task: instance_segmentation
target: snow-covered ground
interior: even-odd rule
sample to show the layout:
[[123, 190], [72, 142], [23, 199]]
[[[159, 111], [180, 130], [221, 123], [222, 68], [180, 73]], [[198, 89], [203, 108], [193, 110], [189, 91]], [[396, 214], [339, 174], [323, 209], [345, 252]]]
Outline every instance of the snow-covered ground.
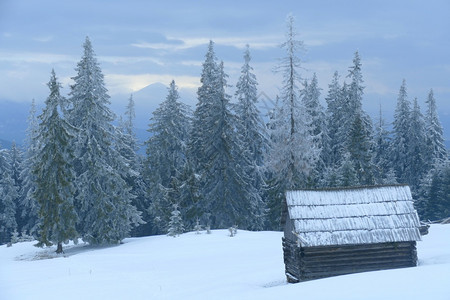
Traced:
[[105, 248], [94, 248], [83, 244], [66, 246], [64, 255], [53, 254], [55, 248], [39, 249], [34, 247], [32, 242], [19, 243], [10, 247], [0, 246], [0, 300], [19, 299], [195, 299], [346, 299], [401, 299], [414, 300], [432, 299], [450, 300], [450, 225], [432, 225], [429, 235], [423, 237], [423, 241], [418, 243], [419, 267], [355, 274], [295, 284], [287, 284], [285, 280], [281, 244], [281, 232], [253, 232], [239, 231], [235, 237], [229, 237], [228, 230], [218, 230], [209, 235], [188, 233], [176, 238], [161, 236], [126, 239], [122, 245]]

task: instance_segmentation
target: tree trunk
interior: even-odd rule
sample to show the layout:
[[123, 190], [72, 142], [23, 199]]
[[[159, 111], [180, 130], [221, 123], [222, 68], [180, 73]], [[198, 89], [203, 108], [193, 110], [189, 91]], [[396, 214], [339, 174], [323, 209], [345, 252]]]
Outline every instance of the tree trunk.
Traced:
[[58, 242], [56, 253], [58, 254], [63, 253], [62, 243], [60, 242]]

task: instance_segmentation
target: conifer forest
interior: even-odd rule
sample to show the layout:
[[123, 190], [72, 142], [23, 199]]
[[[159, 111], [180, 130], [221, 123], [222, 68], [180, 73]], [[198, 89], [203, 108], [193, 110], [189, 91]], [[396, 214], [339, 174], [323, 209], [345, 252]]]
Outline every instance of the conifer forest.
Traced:
[[[214, 40], [205, 49], [195, 107], [189, 106], [180, 98], [176, 81], [169, 82], [166, 97], [153, 112], [149, 112], [148, 139], [142, 144], [136, 137], [134, 124], [135, 108], [133, 97], [129, 98], [125, 114], [119, 117], [113, 113], [102, 70], [91, 40], [86, 36], [79, 61], [74, 67], [73, 82], [67, 95], [61, 94], [57, 70], [49, 70], [48, 94], [41, 112], [32, 103], [27, 121], [28, 127], [25, 145], [0, 148], [0, 245], [23, 239], [36, 239], [39, 246], [57, 245], [57, 252], [63, 252], [63, 244], [80, 239], [93, 245], [119, 244], [125, 237], [164, 234], [175, 236], [187, 230], [235, 228], [255, 231], [264, 230], [279, 230], [284, 199], [286, 190], [375, 185], [406, 184], [410, 186], [421, 221], [439, 220], [450, 216], [450, 162], [433, 90], [429, 91], [425, 107], [420, 107], [416, 98], [408, 93], [407, 79], [400, 78], [393, 123], [388, 125], [382, 113], [373, 117], [364, 111], [364, 59], [356, 50], [345, 74], [334, 73], [326, 91], [319, 88], [319, 77], [306, 78], [303, 74], [303, 42], [299, 38], [293, 16], [287, 18], [284, 42], [280, 45], [284, 53], [275, 67], [282, 79], [274, 106], [266, 117], [258, 108], [259, 85], [252, 66], [251, 44], [242, 54], [242, 68], [237, 82], [230, 82], [227, 72], [227, 62], [216, 56]], [[230, 94], [230, 85], [235, 86], [235, 93]]]

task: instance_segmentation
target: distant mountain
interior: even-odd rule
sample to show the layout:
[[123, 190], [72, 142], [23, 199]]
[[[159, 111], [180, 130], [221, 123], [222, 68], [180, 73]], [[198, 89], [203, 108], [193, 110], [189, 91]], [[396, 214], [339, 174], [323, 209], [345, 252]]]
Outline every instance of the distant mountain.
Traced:
[[16, 141], [17, 144], [22, 144], [25, 139], [27, 126], [27, 118], [30, 110], [31, 102], [27, 103], [7, 101], [0, 101], [0, 138], [2, 146], [6, 148], [6, 143], [10, 146], [12, 141]]
[[[136, 134], [139, 140], [143, 142], [147, 140], [150, 134], [147, 131], [153, 111], [166, 99], [168, 92], [168, 86], [161, 83], [154, 83], [132, 94], [135, 102], [136, 118], [135, 120]], [[123, 115], [130, 96], [130, 94], [126, 95], [121, 95], [111, 96], [112, 108], [115, 113], [119, 115]], [[193, 110], [196, 102], [196, 96], [195, 91], [188, 89], [179, 89], [180, 98], [182, 102], [188, 104]]]
[[12, 142], [11, 141], [7, 141], [7, 140], [0, 139], [0, 149], [10, 149], [12, 144]]

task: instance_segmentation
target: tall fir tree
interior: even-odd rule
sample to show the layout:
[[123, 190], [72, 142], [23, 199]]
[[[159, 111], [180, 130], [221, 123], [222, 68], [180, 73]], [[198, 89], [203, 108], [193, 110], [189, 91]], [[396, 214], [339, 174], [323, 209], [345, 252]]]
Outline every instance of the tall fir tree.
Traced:
[[340, 128], [343, 123], [343, 105], [342, 88], [339, 83], [339, 73], [336, 71], [333, 76], [332, 82], [328, 85], [328, 93], [325, 99], [327, 104], [326, 115], [327, 139], [324, 144], [324, 148], [322, 154], [326, 169], [331, 170], [337, 168], [341, 159], [341, 145], [342, 141], [339, 136]]
[[[188, 142], [190, 127], [190, 111], [189, 107], [181, 102], [177, 87], [173, 79], [169, 86], [167, 97], [153, 113], [148, 131], [152, 134], [147, 143], [147, 179], [149, 182], [150, 214], [156, 220], [155, 225], [158, 233], [165, 233], [170, 220], [172, 209], [172, 205], [180, 201], [179, 187], [182, 181], [181, 177], [186, 167], [187, 157], [187, 150], [186, 146]], [[188, 199], [184, 199], [180, 206], [183, 211], [191, 209], [194, 204]]]
[[354, 167], [359, 184], [368, 185], [373, 185], [375, 182], [372, 152], [372, 135], [364, 124], [364, 119], [361, 114], [357, 114], [350, 129], [348, 144], [348, 151]]
[[[435, 101], [433, 90], [430, 90], [426, 103], [427, 107], [425, 118], [425, 127], [426, 143], [425, 147], [426, 155], [424, 155], [425, 163], [425, 170], [421, 180], [420, 184], [415, 193], [418, 199], [415, 203], [415, 205], [420, 217], [424, 219], [438, 219], [444, 217], [440, 213], [445, 206], [437, 203], [448, 201], [448, 197], [449, 193], [447, 193], [447, 200], [445, 200], [445, 188], [441, 183], [445, 182], [445, 170], [448, 166], [447, 150], [444, 145], [443, 130], [437, 112], [436, 99]], [[437, 196], [440, 200], [436, 201]]]
[[273, 176], [271, 188], [273, 191], [270, 207], [274, 211], [269, 214], [277, 217], [270, 221], [271, 226], [279, 227], [281, 212], [283, 205], [285, 191], [291, 189], [310, 186], [312, 183], [311, 176], [316, 164], [319, 154], [319, 150], [314, 147], [314, 141], [311, 135], [311, 116], [307, 114], [306, 110], [301, 100], [299, 87], [301, 82], [301, 77], [299, 72], [301, 65], [301, 60], [298, 54], [303, 48], [303, 42], [297, 39], [297, 33], [294, 26], [294, 17], [290, 14], [287, 19], [287, 27], [286, 40], [281, 46], [286, 52], [286, 56], [282, 58], [278, 69], [282, 73], [283, 79], [279, 104], [276, 108], [271, 126], [274, 131], [271, 135], [271, 147], [267, 161], [269, 169]]
[[370, 117], [365, 112], [362, 107], [362, 99], [364, 92], [362, 73], [362, 63], [358, 51], [354, 54], [353, 65], [349, 68], [349, 73], [347, 77], [351, 79], [347, 92], [348, 106], [346, 112], [346, 120], [349, 127], [345, 129], [347, 133], [346, 146], [354, 165], [357, 177], [360, 184], [370, 185], [375, 183], [374, 177], [373, 160], [373, 134], [372, 123]]
[[433, 90], [430, 90], [426, 103], [427, 104], [427, 108], [425, 116], [425, 124], [427, 139], [426, 143], [428, 146], [427, 154], [428, 152], [427, 158], [428, 170], [432, 169], [434, 165], [439, 165], [443, 163], [448, 157], [448, 153], [444, 143], [443, 130], [437, 111], [437, 107], [436, 102], [434, 95]]
[[226, 92], [227, 82], [222, 61], [218, 67], [218, 73], [215, 82], [216, 96], [213, 100], [210, 110], [204, 121], [205, 128], [209, 134], [204, 138], [205, 144], [206, 164], [203, 170], [204, 174], [201, 188], [203, 199], [203, 207], [207, 213], [211, 213], [211, 228], [226, 228], [233, 224], [237, 224], [242, 228], [251, 229], [256, 222], [255, 218], [260, 217], [253, 214], [253, 204], [257, 203], [258, 195], [251, 183], [251, 179], [239, 163], [245, 160], [243, 146], [234, 128], [237, 121], [231, 110], [230, 97]]
[[57, 244], [57, 253], [63, 253], [62, 243], [78, 239], [78, 234], [76, 230], [77, 215], [74, 202], [76, 174], [73, 166], [74, 154], [73, 141], [75, 137], [76, 131], [60, 114], [61, 110], [62, 97], [60, 93], [60, 85], [53, 70], [48, 84], [50, 94], [45, 103], [46, 106], [40, 116], [39, 133], [38, 138], [41, 143], [32, 167], [32, 172], [35, 177], [36, 187], [34, 195], [40, 206], [39, 216], [41, 220], [38, 238], [38, 246]]
[[23, 153], [17, 146], [15, 142], [12, 142], [11, 148], [9, 152], [10, 154], [11, 176], [17, 191], [17, 197], [14, 201], [16, 206], [16, 216], [15, 216], [17, 224], [17, 229], [19, 233], [22, 229], [26, 220], [22, 218], [23, 209], [22, 205], [23, 199], [23, 194], [21, 173], [23, 172], [23, 165], [24, 167], [23, 158]]
[[0, 245], [11, 241], [11, 237], [13, 232], [17, 230], [16, 213], [16, 201], [18, 197], [18, 192], [16, 187], [12, 176], [11, 163], [10, 157], [8, 151], [0, 148]]
[[254, 202], [255, 192], [250, 179], [240, 163], [245, 160], [242, 140], [238, 136], [235, 129], [237, 122], [236, 118], [231, 111], [230, 97], [226, 92], [227, 84], [226, 80], [227, 76], [224, 71], [222, 63], [218, 64], [214, 51], [214, 44], [211, 40], [203, 65], [201, 77], [201, 85], [198, 90], [198, 102], [194, 112], [192, 133], [189, 145], [189, 155], [194, 166], [194, 170], [199, 178], [199, 191], [200, 195], [199, 204], [200, 213], [206, 223], [213, 228], [227, 228], [232, 224], [238, 224], [243, 228], [250, 229], [255, 222], [251, 209]]
[[126, 159], [114, 147], [115, 135], [116, 131], [112, 123], [114, 116], [109, 107], [110, 103], [101, 70], [94, 53], [90, 39], [86, 38], [84, 45], [84, 53], [76, 68], [77, 74], [73, 79], [75, 83], [71, 87], [68, 115], [71, 124], [78, 128], [79, 132], [76, 141], [76, 153], [75, 166], [77, 173], [77, 204], [80, 220], [78, 228], [83, 239], [91, 244], [111, 244], [118, 243], [124, 238], [128, 236], [133, 225], [137, 225], [142, 222], [140, 214], [131, 202], [134, 197], [128, 184], [124, 179], [128, 171]]
[[392, 165], [389, 152], [391, 140], [390, 133], [386, 128], [385, 121], [382, 114], [381, 106], [380, 104], [379, 117], [375, 127], [374, 144], [374, 158], [375, 178], [376, 184], [396, 184], [397, 182], [393, 173]]
[[320, 89], [318, 85], [318, 80], [315, 72], [309, 84], [305, 79], [304, 87], [302, 94], [302, 101], [307, 115], [311, 117], [310, 134], [313, 139], [313, 147], [320, 153], [316, 165], [313, 176], [314, 185], [317, 185], [320, 178], [320, 174], [324, 172], [325, 168], [326, 154], [324, 150], [324, 144], [328, 142], [328, 139], [326, 127], [326, 120], [324, 110], [320, 102]]
[[422, 219], [435, 221], [450, 217], [450, 161], [448, 160], [436, 166], [430, 177], [430, 182], [427, 187], [425, 195], [425, 199], [420, 199], [425, 201], [421, 204], [418, 211]]
[[[116, 130], [116, 148], [126, 162], [125, 167], [129, 170], [124, 170], [124, 179], [131, 188], [131, 194], [133, 195], [132, 204], [141, 213], [144, 220], [149, 220], [148, 209], [149, 203], [146, 191], [146, 186], [143, 175], [144, 171], [144, 166], [142, 157], [137, 153], [139, 149], [139, 143], [134, 130], [135, 110], [135, 103], [131, 94], [130, 96], [125, 111], [124, 118], [120, 118], [118, 127]], [[131, 234], [133, 236], [144, 236], [152, 233], [152, 222], [146, 222], [132, 229]]]
[[38, 122], [36, 114], [36, 108], [34, 98], [29, 112], [27, 133], [25, 143], [26, 151], [21, 174], [20, 175], [22, 182], [21, 194], [23, 195], [22, 202], [20, 203], [21, 211], [21, 218], [25, 221], [22, 228], [21, 231], [37, 238], [37, 232], [39, 225], [39, 213], [40, 207], [34, 196], [34, 193], [36, 189], [36, 181], [34, 176], [32, 173], [32, 167], [36, 159], [37, 150], [40, 144], [38, 137]]
[[206, 160], [205, 148], [206, 144], [205, 139], [208, 134], [204, 126], [204, 120], [206, 119], [214, 101], [217, 97], [217, 91], [219, 68], [216, 55], [214, 49], [214, 42], [210, 41], [207, 52], [205, 56], [205, 60], [202, 65], [202, 71], [200, 79], [201, 85], [198, 89], [197, 94], [197, 100], [196, 107], [193, 114], [192, 127], [188, 148], [189, 158], [193, 165], [195, 173], [196, 172], [205, 168]]
[[356, 186], [360, 184], [360, 182], [357, 175], [357, 170], [355, 167], [354, 162], [355, 160], [351, 158], [351, 153], [348, 152], [343, 154], [343, 158], [342, 158], [340, 166], [337, 170], [337, 186], [341, 187]]
[[409, 100], [407, 98], [406, 80], [403, 80], [397, 100], [396, 110], [394, 114], [393, 131], [393, 138], [390, 152], [394, 170], [399, 183], [407, 183], [408, 162], [409, 142], [410, 138], [409, 135], [409, 131], [411, 127], [411, 108]]
[[408, 165], [406, 175], [407, 181], [411, 188], [413, 193], [417, 193], [421, 181], [427, 172], [427, 157], [429, 156], [428, 149], [426, 142], [425, 122], [416, 97], [413, 102], [413, 107], [411, 113], [409, 136], [409, 142], [407, 156], [408, 161], [407, 162]]
[[241, 69], [241, 74], [236, 85], [236, 94], [237, 102], [235, 107], [237, 122], [237, 133], [242, 142], [244, 161], [240, 162], [241, 167], [245, 169], [253, 187], [254, 200], [251, 211], [257, 223], [253, 224], [253, 229], [262, 229], [264, 224], [264, 203], [262, 197], [266, 188], [265, 177], [264, 156], [268, 148], [268, 140], [266, 128], [259, 111], [256, 105], [258, 101], [257, 94], [257, 80], [250, 65], [251, 57], [248, 44], [244, 54], [244, 64]]

